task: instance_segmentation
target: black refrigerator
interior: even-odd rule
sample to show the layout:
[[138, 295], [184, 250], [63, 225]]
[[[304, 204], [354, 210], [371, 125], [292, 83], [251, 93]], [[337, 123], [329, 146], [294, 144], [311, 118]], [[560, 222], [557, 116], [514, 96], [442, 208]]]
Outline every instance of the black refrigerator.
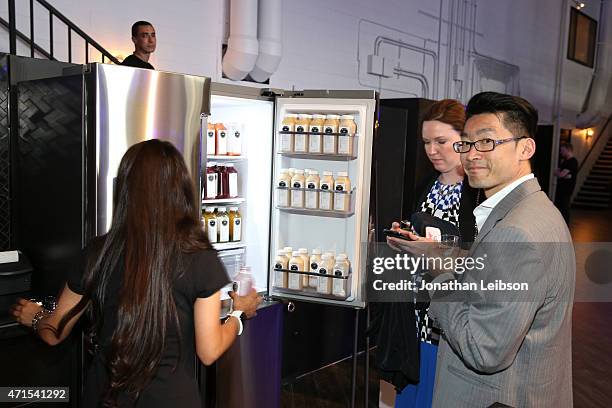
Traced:
[[409, 219], [411, 214], [415, 211], [415, 202], [429, 181], [434, 177], [435, 171], [425, 153], [421, 135], [421, 120], [434, 101], [418, 98], [403, 98], [401, 99], [381, 99], [378, 123], [377, 136], [375, 140], [375, 186], [376, 196], [375, 200], [376, 214], [375, 226], [377, 243], [386, 241], [383, 229], [389, 228], [392, 222], [404, 219]]

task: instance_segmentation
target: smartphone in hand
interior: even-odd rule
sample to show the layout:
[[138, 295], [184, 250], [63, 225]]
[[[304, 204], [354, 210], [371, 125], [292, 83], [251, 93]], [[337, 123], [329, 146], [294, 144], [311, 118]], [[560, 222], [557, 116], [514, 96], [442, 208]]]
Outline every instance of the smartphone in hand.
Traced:
[[411, 241], [412, 240], [408, 237], [400, 233], [395, 230], [388, 229], [384, 229], [383, 232], [386, 236], [391, 237], [402, 239], [409, 241]]

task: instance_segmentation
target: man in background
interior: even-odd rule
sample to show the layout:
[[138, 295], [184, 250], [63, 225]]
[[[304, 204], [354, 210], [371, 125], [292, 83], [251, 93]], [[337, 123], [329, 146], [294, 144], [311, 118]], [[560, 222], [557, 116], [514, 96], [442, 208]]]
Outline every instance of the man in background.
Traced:
[[573, 153], [573, 146], [569, 143], [562, 143], [560, 149], [561, 160], [559, 166], [555, 171], [555, 175], [557, 178], [557, 184], [555, 198], [555, 204], [561, 213], [567, 224], [569, 225], [570, 215], [570, 202], [576, 182], [576, 178], [578, 169], [578, 162]]
[[151, 23], [144, 21], [138, 21], [132, 25], [132, 40], [135, 46], [134, 53], [124, 59], [121, 65], [154, 70], [154, 67], [148, 62], [151, 55], [156, 49], [156, 35], [155, 30]]

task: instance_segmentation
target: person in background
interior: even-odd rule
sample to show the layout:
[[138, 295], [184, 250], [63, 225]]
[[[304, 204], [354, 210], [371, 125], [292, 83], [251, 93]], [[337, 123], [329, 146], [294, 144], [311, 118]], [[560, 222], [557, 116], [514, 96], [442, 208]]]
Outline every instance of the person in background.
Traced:
[[[481, 266], [464, 270], [429, 269], [428, 273], [433, 277], [429, 291], [431, 299], [429, 315], [442, 330], [436, 374], [433, 406], [462, 408], [504, 406], [517, 407], [572, 407], [572, 312], [576, 274], [576, 261], [571, 235], [560, 213], [542, 190], [532, 171], [530, 161], [536, 151], [535, 136], [538, 118], [537, 110], [524, 98], [492, 92], [483, 92], [472, 97], [467, 106], [467, 121], [460, 141], [455, 143], [454, 148], [459, 153], [471, 187], [482, 189], [486, 198], [474, 211], [479, 235], [463, 259], [482, 260]], [[429, 257], [439, 257], [448, 252], [428, 239], [408, 233], [413, 253], [426, 250]], [[493, 281], [521, 285], [518, 290], [490, 289]]]
[[129, 407], [202, 407], [195, 376], [194, 365], [196, 355], [206, 365], [212, 364], [233, 342], [242, 331], [242, 318], [252, 318], [261, 299], [255, 291], [243, 297], [232, 294], [234, 310], [222, 324], [221, 318], [220, 289], [229, 282], [226, 272], [202, 229], [195, 187], [181, 154], [171, 143], [154, 139], [136, 144], [129, 148], [120, 162], [116, 182], [116, 194], [111, 228], [108, 233], [93, 240], [82, 253], [82, 258], [70, 274], [53, 313], [46, 313], [36, 303], [21, 299], [12, 308], [12, 314], [20, 324], [32, 327], [42, 340], [51, 345], [60, 344], [69, 334], [85, 311], [90, 319], [89, 337], [95, 340], [95, 350], [84, 388], [84, 407], [112, 406]]
[[121, 65], [154, 70], [155, 69], [149, 62], [150, 56], [156, 49], [156, 33], [152, 24], [146, 21], [138, 21], [132, 25], [131, 34], [132, 32], [132, 38], [135, 48], [134, 52], [122, 61]]
[[578, 170], [578, 162], [573, 153], [573, 146], [569, 143], [562, 143], [560, 149], [560, 156], [561, 158], [559, 166], [554, 173], [557, 178], [557, 184], [555, 196], [555, 204], [561, 213], [567, 224], [569, 225], [570, 219], [570, 205], [571, 199], [576, 182], [576, 178]]
[[[458, 142], [465, 123], [465, 108], [458, 100], [446, 99], [434, 103], [422, 118], [422, 137], [426, 155], [433, 165], [436, 173], [418, 200], [416, 209], [453, 224], [459, 228], [462, 242], [466, 248], [474, 241], [475, 227], [475, 219], [473, 211], [477, 204], [479, 192], [469, 186], [460, 159], [460, 155], [453, 150], [453, 143]], [[414, 360], [419, 362], [419, 383], [407, 385], [398, 395], [396, 401], [396, 408], [414, 407], [423, 408], [431, 407], [435, 377], [437, 353], [440, 334], [440, 330], [428, 316], [429, 302], [414, 303], [416, 322], [416, 334], [420, 344], [419, 349], [411, 352]], [[393, 247], [403, 250], [403, 240], [394, 239]], [[402, 232], [398, 223], [393, 223], [392, 229]], [[420, 274], [414, 274], [415, 279], [421, 278]], [[418, 288], [421, 282], [416, 282]]]

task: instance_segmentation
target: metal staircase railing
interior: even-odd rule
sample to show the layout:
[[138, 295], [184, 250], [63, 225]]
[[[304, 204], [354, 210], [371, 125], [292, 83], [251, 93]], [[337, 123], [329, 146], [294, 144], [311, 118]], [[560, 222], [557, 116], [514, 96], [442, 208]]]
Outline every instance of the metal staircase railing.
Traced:
[[[30, 56], [34, 57], [35, 51], [49, 59], [56, 60], [54, 53], [54, 21], [57, 20], [65, 24], [67, 28], [68, 48], [68, 62], [72, 62], [72, 38], [74, 33], [85, 42], [85, 63], [89, 63], [89, 50], [91, 46], [102, 55], [102, 64], [107, 60], [116, 64], [121, 62], [83, 31], [45, 0], [29, 0], [29, 9], [30, 31], [29, 36], [17, 30], [16, 25], [16, 0], [8, 0], [8, 7], [9, 17], [8, 22], [0, 17], [0, 24], [9, 29], [9, 44], [10, 54], [17, 55], [17, 38], [30, 45]], [[34, 7], [35, 2], [41, 6], [48, 12], [49, 20], [49, 49], [46, 50], [35, 42]]]

